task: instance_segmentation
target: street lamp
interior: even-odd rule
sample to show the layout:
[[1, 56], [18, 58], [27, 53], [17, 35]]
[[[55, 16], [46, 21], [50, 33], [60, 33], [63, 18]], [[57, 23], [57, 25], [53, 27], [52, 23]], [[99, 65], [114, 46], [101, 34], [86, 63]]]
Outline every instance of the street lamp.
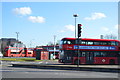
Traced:
[[78, 14], [73, 14], [73, 17], [75, 17], [75, 39], [76, 37], [76, 19], [78, 16]]

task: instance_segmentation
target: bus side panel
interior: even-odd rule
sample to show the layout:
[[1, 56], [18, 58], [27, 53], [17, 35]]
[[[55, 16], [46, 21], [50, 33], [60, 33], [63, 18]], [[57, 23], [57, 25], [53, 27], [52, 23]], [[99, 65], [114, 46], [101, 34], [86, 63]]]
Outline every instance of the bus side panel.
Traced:
[[[86, 61], [85, 57], [79, 57], [80, 63], [81, 64], [85, 64], [86, 62]], [[73, 63], [72, 63], [73, 65], [75, 61], [78, 60], [78, 57], [74, 57], [73, 59]]]
[[117, 59], [116, 57], [94, 57], [94, 64], [118, 64]]
[[85, 64], [86, 62], [86, 61], [85, 57], [80, 57], [80, 64]]
[[6, 57], [10, 57], [10, 50], [7, 50], [4, 55]]

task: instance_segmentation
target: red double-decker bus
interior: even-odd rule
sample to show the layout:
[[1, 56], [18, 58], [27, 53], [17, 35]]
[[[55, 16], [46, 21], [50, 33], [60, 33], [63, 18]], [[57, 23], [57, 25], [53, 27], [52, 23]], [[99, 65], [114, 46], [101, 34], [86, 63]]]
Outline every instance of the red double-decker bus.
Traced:
[[26, 52], [26, 57], [34, 57], [34, 48], [26, 48], [25, 54]]
[[76, 64], [80, 63], [78, 64], [118, 64], [119, 62], [120, 46], [120, 41], [116, 40], [104, 39], [91, 39], [83, 38], [79, 39], [73, 38], [63, 38], [60, 43], [59, 49], [60, 47], [59, 62], [62, 63]]
[[5, 52], [4, 56], [7, 57], [25, 57], [26, 56], [25, 49], [22, 47], [7, 47], [5, 48]]
[[5, 48], [5, 52], [4, 56], [7, 57], [35, 57], [33, 55], [35, 54], [33, 52], [34, 48], [30, 48], [18, 47], [7, 47]]

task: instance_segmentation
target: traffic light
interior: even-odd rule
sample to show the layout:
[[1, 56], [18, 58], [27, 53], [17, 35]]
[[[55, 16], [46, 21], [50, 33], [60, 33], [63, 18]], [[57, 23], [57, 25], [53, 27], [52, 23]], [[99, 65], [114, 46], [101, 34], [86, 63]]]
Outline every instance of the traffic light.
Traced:
[[81, 28], [82, 30], [81, 26], [83, 25], [79, 24], [78, 25], [78, 38], [81, 37], [81, 31], [82, 33]]

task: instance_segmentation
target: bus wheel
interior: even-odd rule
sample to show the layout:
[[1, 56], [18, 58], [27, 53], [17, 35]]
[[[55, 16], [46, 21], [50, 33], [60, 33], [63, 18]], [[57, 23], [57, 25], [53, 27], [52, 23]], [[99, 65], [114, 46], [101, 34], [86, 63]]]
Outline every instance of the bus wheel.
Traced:
[[115, 60], [111, 59], [109, 63], [111, 64], [115, 64]]
[[[75, 60], [74, 63], [76, 66], [78, 64], [78, 60]], [[80, 61], [79, 59], [79, 63], [80, 65]]]

